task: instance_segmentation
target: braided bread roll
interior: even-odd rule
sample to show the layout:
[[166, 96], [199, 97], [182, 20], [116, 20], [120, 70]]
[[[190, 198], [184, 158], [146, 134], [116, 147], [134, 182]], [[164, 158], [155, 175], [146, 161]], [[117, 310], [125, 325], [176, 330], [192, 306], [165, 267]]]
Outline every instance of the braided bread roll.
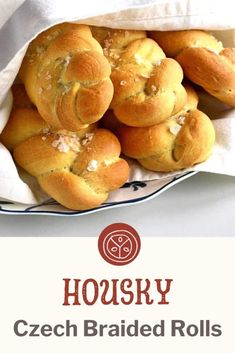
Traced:
[[111, 105], [111, 107], [119, 120], [129, 126], [141, 127], [150, 126], [163, 121], [180, 110], [185, 104], [187, 95], [184, 88], [181, 83], [183, 78], [183, 72], [180, 66], [175, 60], [167, 58], [162, 50], [156, 42], [146, 37], [145, 31], [133, 31], [119, 30], [104, 28], [90, 27], [94, 36], [100, 43], [104, 50], [104, 54], [111, 64], [112, 68], [111, 78], [114, 86], [114, 96]]
[[213, 125], [207, 115], [196, 109], [198, 102], [198, 98], [193, 88], [187, 87], [188, 99], [187, 103], [179, 113], [162, 123], [150, 127], [140, 128], [129, 127], [121, 124], [115, 127], [117, 134], [121, 143], [123, 153], [127, 156], [136, 159], [145, 168], [153, 171], [166, 172], [174, 171], [190, 167], [207, 159], [211, 153], [215, 140], [215, 133]]
[[162, 48], [167, 55], [176, 59], [181, 65], [185, 74], [190, 80], [204, 88], [209, 93], [230, 106], [235, 107], [235, 48], [223, 48], [223, 44], [210, 34], [199, 30], [187, 30], [189, 31], [150, 32], [150, 37], [154, 39]]
[[20, 72], [20, 76], [25, 85], [27, 93], [32, 101], [36, 106], [40, 114], [49, 125], [56, 129], [60, 129], [64, 128], [71, 131], [75, 131], [99, 120], [108, 108], [113, 96], [113, 86], [109, 77], [111, 72], [110, 65], [107, 60], [103, 55], [102, 49], [99, 44], [93, 37], [88, 26], [76, 24], [64, 23], [55, 26], [40, 34], [30, 45], [23, 62]]
[[116, 137], [110, 132], [104, 129], [97, 129], [95, 123], [74, 133], [66, 130], [60, 130], [56, 131], [50, 127], [41, 117], [36, 109], [28, 108], [24, 107], [25, 101], [23, 97], [22, 101], [17, 100], [13, 109], [8, 122], [0, 137], [1, 142], [11, 151], [16, 162], [30, 174], [36, 177], [41, 187], [51, 196], [65, 207], [76, 210], [83, 210], [97, 207], [107, 199], [109, 192], [120, 187], [126, 182], [129, 172], [129, 168], [127, 162], [119, 157], [120, 153], [120, 144]]

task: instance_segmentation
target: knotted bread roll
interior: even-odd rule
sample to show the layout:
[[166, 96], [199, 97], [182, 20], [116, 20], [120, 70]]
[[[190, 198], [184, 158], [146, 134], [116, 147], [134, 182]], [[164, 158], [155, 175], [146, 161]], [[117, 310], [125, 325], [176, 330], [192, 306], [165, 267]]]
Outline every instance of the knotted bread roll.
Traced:
[[186, 93], [184, 88], [181, 83], [183, 78], [183, 72], [180, 66], [175, 60], [167, 58], [162, 50], [156, 42], [146, 37], [146, 33], [142, 31], [135, 31], [119, 30], [103, 28], [91, 27], [91, 30], [94, 36], [100, 43], [104, 50], [104, 53], [112, 65], [112, 72], [111, 77], [114, 87], [114, 96], [111, 105], [111, 107], [119, 120], [127, 125], [139, 127], [149, 126], [163, 121], [180, 110], [184, 105], [186, 101]]
[[215, 140], [215, 133], [213, 125], [207, 115], [196, 109], [198, 102], [198, 98], [193, 88], [187, 87], [188, 99], [187, 103], [179, 113], [162, 123], [150, 127], [140, 128], [129, 127], [122, 124], [117, 125], [113, 124], [117, 135], [121, 143], [123, 153], [127, 156], [138, 160], [139, 163], [147, 169], [154, 171], [165, 172], [178, 170], [190, 167], [207, 159], [211, 153]]
[[71, 131], [75, 131], [99, 120], [108, 108], [113, 96], [113, 86], [109, 77], [111, 72], [110, 65], [107, 60], [103, 55], [102, 49], [97, 41], [93, 38], [89, 27], [85, 25], [65, 23], [54, 26], [42, 33], [30, 44], [22, 65], [20, 72], [20, 76], [25, 85], [27, 93], [32, 101], [36, 106], [40, 114], [49, 125], [56, 129], [64, 128]]
[[7, 124], [0, 137], [1, 142], [11, 151], [16, 162], [29, 173], [37, 178], [40, 185], [47, 193], [64, 206], [71, 209], [78, 210], [90, 209], [98, 206], [107, 199], [109, 192], [122, 186], [126, 181], [128, 177], [129, 169], [127, 162], [119, 157], [120, 153], [120, 144], [116, 137], [109, 131], [104, 129], [97, 129], [96, 124], [89, 125], [89, 126], [76, 132], [72, 132], [65, 130], [54, 130], [42, 119], [36, 109], [28, 108], [24, 108], [25, 100], [23, 95], [22, 101], [17, 100]]
[[167, 55], [176, 59], [181, 65], [185, 74], [190, 80], [204, 88], [209, 93], [230, 106], [235, 107], [235, 48], [223, 48], [223, 44], [210, 34], [199, 30], [189, 30], [187, 31], [178, 31], [160, 32], [158, 31], [150, 32], [150, 37], [154, 39], [162, 48]]

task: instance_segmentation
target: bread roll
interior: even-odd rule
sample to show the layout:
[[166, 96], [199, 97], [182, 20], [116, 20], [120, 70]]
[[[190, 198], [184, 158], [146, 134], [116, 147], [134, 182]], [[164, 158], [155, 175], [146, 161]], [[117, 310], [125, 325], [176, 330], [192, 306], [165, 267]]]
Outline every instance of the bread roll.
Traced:
[[174, 171], [190, 167], [207, 159], [211, 153], [215, 140], [215, 133], [213, 125], [207, 115], [196, 109], [198, 101], [196, 94], [191, 88], [187, 87], [188, 97], [188, 101], [183, 110], [162, 123], [150, 127], [140, 128], [129, 127], [121, 124], [115, 129], [121, 143], [123, 153], [127, 156], [138, 160], [139, 163], [147, 169], [160, 172], [167, 172]]
[[189, 30], [187, 31], [178, 31], [160, 32], [158, 31], [150, 32], [150, 36], [160, 45], [167, 55], [173, 57], [179, 62], [183, 69], [185, 74], [190, 80], [204, 88], [209, 93], [230, 106], [235, 107], [235, 48], [223, 48], [223, 44], [210, 34], [199, 30]]
[[88, 26], [76, 24], [63, 23], [55, 26], [42, 33], [30, 44], [22, 65], [20, 72], [20, 76], [25, 85], [27, 93], [42, 117], [47, 123], [55, 129], [60, 129], [64, 128], [71, 131], [76, 131], [99, 120], [108, 108], [113, 96], [113, 86], [109, 77], [111, 72], [110, 65], [105, 57], [99, 44], [93, 37]]
[[122, 186], [127, 180], [129, 172], [129, 168], [127, 162], [119, 157], [121, 150], [119, 141], [110, 131], [103, 129], [97, 129], [95, 123], [74, 133], [64, 129], [60, 130], [55, 130], [46, 123], [35, 109], [25, 108], [14, 108], [7, 124], [0, 137], [1, 142], [11, 151], [16, 162], [20, 166], [30, 174], [36, 177], [43, 190], [65, 207], [76, 210], [81, 210], [90, 209], [98, 206], [108, 198], [109, 192]]
[[135, 31], [115, 30], [104, 28], [95, 28], [91, 27], [92, 33], [104, 49], [104, 53], [112, 65], [112, 71], [111, 78], [114, 85], [114, 96], [111, 105], [111, 107], [119, 120], [129, 126], [142, 127], [149, 126], [164, 121], [173, 114], [177, 113], [185, 105], [187, 96], [184, 88], [181, 83], [183, 78], [183, 72], [180, 66], [175, 60], [167, 58], [162, 50], [156, 42], [146, 37], [146, 33], [142, 31]]

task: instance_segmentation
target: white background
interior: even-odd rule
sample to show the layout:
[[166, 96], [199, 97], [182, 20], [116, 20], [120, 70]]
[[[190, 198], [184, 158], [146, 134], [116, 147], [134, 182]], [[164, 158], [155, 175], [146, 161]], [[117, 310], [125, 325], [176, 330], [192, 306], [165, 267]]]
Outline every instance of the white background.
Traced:
[[75, 217], [23, 216], [10, 216], [0, 215], [0, 236], [61, 236], [98, 236], [103, 229], [109, 224], [117, 222], [122, 222], [130, 224], [138, 230], [142, 236], [218, 236], [222, 237], [227, 236], [235, 236], [235, 178], [226, 176], [204, 173], [200, 173], [176, 185], [156, 198], [138, 205], [124, 207], [108, 210], [85, 216]]
[[[235, 353], [234, 322], [235, 313], [234, 300], [235, 296], [234, 275], [235, 260], [234, 255], [235, 238], [142, 238], [142, 249], [135, 261], [126, 266], [118, 267], [107, 264], [99, 255], [96, 238], [20, 238], [0, 238], [0, 274], [1, 278], [0, 307], [1, 318], [0, 325], [0, 351], [4, 353], [45, 353], [49, 352], [64, 353], [90, 353], [94, 352], [105, 353], [133, 352], [138, 353], [176, 353]], [[173, 279], [171, 290], [167, 297], [170, 305], [131, 305], [105, 306], [98, 303], [93, 306], [63, 307], [64, 293], [63, 278], [93, 278], [98, 279], [126, 278]], [[148, 337], [115, 338], [103, 337], [84, 338], [82, 326], [84, 319], [96, 320], [103, 324], [119, 323], [123, 319], [130, 323], [135, 319], [153, 325], [163, 318], [169, 324], [170, 320], [183, 320], [190, 324], [198, 324], [200, 320], [211, 320], [211, 324], [218, 324], [222, 326], [223, 335], [219, 337], [170, 337], [168, 324], [167, 334], [164, 338]], [[68, 319], [73, 323], [80, 325], [79, 337], [20, 338], [13, 334], [13, 324], [20, 319], [25, 319], [28, 323], [45, 324], [63, 324]], [[158, 299], [155, 290], [151, 290], [151, 295]]]

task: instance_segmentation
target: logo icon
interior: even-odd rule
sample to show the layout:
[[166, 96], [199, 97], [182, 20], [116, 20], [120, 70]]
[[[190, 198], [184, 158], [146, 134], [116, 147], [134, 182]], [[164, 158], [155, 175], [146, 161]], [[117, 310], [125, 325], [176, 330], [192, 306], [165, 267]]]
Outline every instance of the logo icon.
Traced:
[[120, 266], [128, 264], [134, 260], [138, 255], [140, 250], [141, 244], [140, 238], [136, 230], [132, 227], [127, 224], [123, 223], [115, 223], [106, 227], [101, 233], [99, 237], [98, 244], [99, 251], [104, 260], [113, 265]]

